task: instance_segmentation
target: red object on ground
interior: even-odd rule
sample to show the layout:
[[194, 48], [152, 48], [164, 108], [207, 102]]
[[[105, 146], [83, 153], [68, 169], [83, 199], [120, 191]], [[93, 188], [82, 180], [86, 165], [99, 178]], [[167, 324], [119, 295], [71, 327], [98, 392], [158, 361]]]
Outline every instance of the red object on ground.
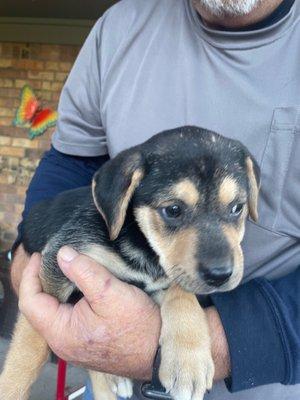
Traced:
[[67, 364], [64, 360], [60, 359], [58, 360], [57, 375], [57, 383], [56, 400], [67, 400], [67, 398], [65, 395], [65, 388], [66, 378]]

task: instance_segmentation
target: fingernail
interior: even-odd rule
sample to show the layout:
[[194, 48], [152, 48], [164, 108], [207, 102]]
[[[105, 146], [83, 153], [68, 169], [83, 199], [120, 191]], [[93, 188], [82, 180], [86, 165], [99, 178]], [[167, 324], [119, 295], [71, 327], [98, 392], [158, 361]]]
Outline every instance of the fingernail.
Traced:
[[35, 259], [39, 258], [40, 257], [40, 253], [36, 252], [34, 252], [31, 257]]
[[58, 255], [62, 260], [66, 262], [70, 262], [74, 260], [78, 255], [77, 251], [76, 251], [72, 248], [68, 246], [64, 246], [59, 250]]

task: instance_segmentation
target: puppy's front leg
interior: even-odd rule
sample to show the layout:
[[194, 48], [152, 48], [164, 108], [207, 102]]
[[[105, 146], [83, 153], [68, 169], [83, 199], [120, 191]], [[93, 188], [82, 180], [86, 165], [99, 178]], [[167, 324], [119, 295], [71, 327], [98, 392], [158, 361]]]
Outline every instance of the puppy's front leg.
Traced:
[[0, 400], [27, 400], [29, 396], [29, 390], [47, 359], [49, 354], [49, 349], [45, 339], [40, 336], [29, 323], [25, 317], [20, 312], [15, 328], [14, 333], [5, 362], [3, 370], [0, 376]]
[[179, 286], [175, 286], [168, 289], [162, 301], [161, 305], [162, 327], [160, 339], [161, 351], [161, 363], [159, 371], [159, 377], [162, 384], [175, 400], [201, 400], [207, 390], [209, 390], [212, 386], [214, 374], [214, 365], [211, 353], [211, 346], [208, 326], [204, 312], [197, 300], [195, 295], [184, 291]]

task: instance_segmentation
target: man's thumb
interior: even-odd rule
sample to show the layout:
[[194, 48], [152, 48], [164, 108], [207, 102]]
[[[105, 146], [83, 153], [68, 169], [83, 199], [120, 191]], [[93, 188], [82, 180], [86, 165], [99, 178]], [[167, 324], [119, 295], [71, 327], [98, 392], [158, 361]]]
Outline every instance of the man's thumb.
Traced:
[[58, 264], [63, 272], [79, 289], [83, 294], [93, 309], [102, 301], [106, 303], [107, 299], [112, 293], [121, 282], [115, 277], [105, 268], [96, 261], [85, 255], [79, 253], [69, 246], [63, 246], [58, 253]]

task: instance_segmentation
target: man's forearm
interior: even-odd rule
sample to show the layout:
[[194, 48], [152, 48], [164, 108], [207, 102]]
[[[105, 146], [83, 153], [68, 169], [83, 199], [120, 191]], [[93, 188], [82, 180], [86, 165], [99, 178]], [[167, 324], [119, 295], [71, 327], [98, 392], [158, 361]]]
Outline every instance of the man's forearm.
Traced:
[[211, 296], [213, 303], [219, 314], [227, 337], [230, 354], [230, 379], [226, 380], [227, 387], [231, 392], [235, 392], [273, 383], [291, 384], [300, 383], [300, 370], [299, 366], [300, 354], [299, 324], [300, 306], [299, 297], [300, 289], [300, 269], [271, 282], [264, 278], [256, 278], [242, 285], [230, 292], [218, 293]]
[[15, 252], [15, 253], [12, 264], [11, 265], [11, 280], [12, 286], [16, 294], [18, 295], [20, 283], [22, 278], [23, 271], [28, 263], [29, 261], [29, 257], [22, 245], [20, 245], [19, 245]]
[[212, 347], [212, 354], [215, 365], [215, 374], [214, 379], [215, 381], [222, 380], [230, 376], [230, 360], [228, 344], [221, 320], [217, 311], [215, 307], [210, 307], [206, 309], [207, 322], [208, 321], [210, 331]]

